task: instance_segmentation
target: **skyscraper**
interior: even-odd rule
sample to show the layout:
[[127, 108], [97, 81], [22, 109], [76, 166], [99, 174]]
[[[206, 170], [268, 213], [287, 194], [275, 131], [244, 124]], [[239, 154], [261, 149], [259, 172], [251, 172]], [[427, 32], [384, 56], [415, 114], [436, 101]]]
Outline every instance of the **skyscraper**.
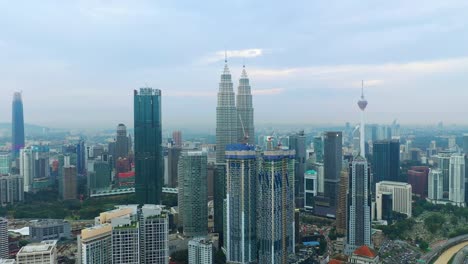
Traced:
[[381, 140], [373, 143], [373, 189], [375, 189], [375, 184], [381, 181], [399, 181], [400, 154], [400, 147], [399, 140]]
[[190, 237], [203, 236], [207, 235], [208, 231], [207, 183], [207, 153], [200, 151], [184, 151], [179, 159], [178, 171], [179, 183], [178, 203], [179, 209], [179, 219], [182, 220], [183, 226], [183, 231], [184, 235]]
[[89, 228], [81, 229], [81, 235], [77, 235], [78, 252], [77, 256], [78, 260], [77, 264], [95, 264], [93, 263], [111, 264], [111, 240], [112, 226], [109, 224], [105, 224], [101, 225], [97, 225]]
[[86, 150], [85, 141], [82, 139], [80, 139], [76, 147], [77, 160], [76, 167], [77, 173], [80, 175], [85, 175], [86, 173], [86, 161], [87, 163]]
[[172, 138], [174, 146], [178, 147], [182, 147], [182, 132], [180, 131], [173, 131], [172, 136]]
[[443, 199], [443, 177], [442, 173], [440, 169], [430, 169], [428, 177], [428, 199], [432, 202], [437, 203], [437, 201], [439, 201]]
[[226, 250], [226, 259], [227, 263], [252, 263], [256, 261], [257, 257], [256, 223], [257, 185], [257, 161], [255, 147], [251, 145], [237, 144], [232, 144], [227, 146], [226, 153], [226, 166], [227, 178], [226, 201], [226, 228], [225, 232], [226, 242], [225, 246]]
[[167, 157], [168, 169], [167, 167], [168, 173], [168, 186], [172, 188], [174, 188], [178, 187], [178, 164], [182, 149], [176, 146], [172, 146], [167, 149], [168, 153]]
[[224, 68], [219, 85], [216, 113], [216, 164], [214, 194], [214, 231], [219, 233], [221, 243], [224, 239], [223, 233], [224, 225], [224, 221], [223, 217], [224, 213], [224, 200], [226, 196], [226, 185], [225, 150], [227, 145], [230, 144], [236, 143], [238, 139], [237, 132], [238, 127], [237, 126], [238, 117], [235, 103], [235, 95], [233, 89], [233, 85], [230, 72], [227, 64], [227, 60], [226, 58]]
[[371, 203], [370, 180], [370, 171], [365, 156], [365, 145], [364, 141], [365, 137], [364, 131], [365, 131], [364, 113], [367, 103], [362, 92], [361, 98], [358, 102], [358, 105], [361, 110], [360, 141], [360, 150], [359, 155], [355, 157], [350, 166], [349, 175], [349, 180], [347, 200], [347, 218], [348, 222], [347, 229], [347, 237], [345, 249], [345, 254], [350, 255], [359, 247], [363, 245], [372, 246], [371, 241]]
[[339, 190], [340, 173], [342, 168], [342, 132], [325, 132], [324, 137], [324, 185], [325, 183], [324, 194], [325, 198], [328, 199], [330, 207], [336, 207], [336, 203], [338, 198]]
[[323, 147], [323, 140], [322, 136], [316, 136], [318, 137], [314, 137], [313, 142], [314, 151], [316, 159], [316, 162], [321, 163], [323, 163], [324, 150]]
[[462, 155], [454, 155], [450, 157], [449, 190], [449, 199], [454, 205], [459, 206], [465, 207], [465, 157]]
[[7, 226], [8, 224], [7, 219], [3, 218], [0, 217], [0, 259], [2, 258], [6, 259], [9, 257], [8, 236], [8, 230]]
[[336, 229], [337, 233], [341, 235], [345, 235], [346, 233], [347, 224], [346, 219], [347, 215], [347, 201], [348, 183], [349, 179], [348, 174], [348, 170], [342, 170], [341, 175], [339, 187], [339, 199], [337, 203], [336, 222]]
[[0, 175], [4, 174], [8, 174], [10, 171], [11, 159], [11, 155], [8, 153], [4, 153], [0, 152]]
[[304, 177], [306, 166], [306, 137], [304, 131], [300, 131], [300, 132], [294, 135], [289, 136], [289, 149], [295, 150], [296, 155], [295, 156], [295, 199], [297, 207], [304, 207]]
[[47, 179], [50, 177], [49, 158], [50, 155], [48, 146], [41, 145], [37, 145], [21, 149], [20, 154], [20, 175], [23, 177], [24, 189], [25, 192], [29, 192], [33, 191], [33, 184], [36, 179]]
[[15, 161], [19, 156], [20, 149], [24, 147], [25, 145], [24, 122], [23, 110], [22, 93], [20, 92], [15, 92], [13, 96], [12, 113], [12, 160]]
[[116, 165], [119, 159], [124, 159], [128, 157], [129, 151], [129, 139], [127, 135], [127, 129], [125, 125], [120, 123], [117, 127], [117, 131], [115, 147], [115, 151], [114, 160]]
[[242, 72], [239, 82], [238, 90], [236, 104], [237, 102], [237, 113], [239, 119], [237, 125], [238, 142], [244, 142], [253, 145], [255, 144], [254, 123], [254, 112], [252, 99], [251, 88], [249, 83], [249, 79], [245, 70], [245, 66], [244, 65]]
[[295, 229], [294, 212], [294, 150], [272, 150], [268, 151], [264, 151], [259, 167], [257, 190], [257, 234], [258, 256], [258, 264], [265, 264], [276, 263], [286, 264], [288, 255], [294, 253], [294, 234]]
[[147, 88], [140, 88], [140, 91], [134, 90], [134, 118], [135, 140], [134, 144], [135, 154], [135, 190], [138, 202], [141, 204], [160, 204], [164, 174], [163, 167], [162, 139], [161, 116], [161, 90], [145, 87]]
[[72, 165], [68, 165], [63, 167], [63, 186], [62, 184], [63, 189], [61, 193], [62, 193], [62, 199], [64, 200], [77, 199], [77, 171], [76, 167]]

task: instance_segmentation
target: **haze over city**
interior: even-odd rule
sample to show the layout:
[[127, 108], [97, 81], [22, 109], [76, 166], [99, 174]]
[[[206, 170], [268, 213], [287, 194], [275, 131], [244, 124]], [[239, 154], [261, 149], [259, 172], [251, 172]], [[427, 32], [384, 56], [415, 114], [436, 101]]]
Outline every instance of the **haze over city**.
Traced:
[[312, 124], [316, 123], [339, 124], [354, 120], [358, 111], [354, 104], [360, 92], [361, 79], [365, 79], [365, 89], [369, 104], [367, 118], [369, 122], [391, 123], [396, 117], [401, 124], [435, 124], [439, 122], [465, 124], [466, 108], [468, 55], [466, 49], [468, 42], [468, 3], [464, 1], [392, 1], [378, 4], [371, 1], [357, 1], [296, 2], [289, 5], [267, 1], [188, 2], [120, 1], [40, 1], [20, 2], [0, 1], [0, 22], [3, 26], [0, 38], [0, 85], [2, 93], [0, 100], [0, 122], [10, 122], [11, 95], [16, 91], [23, 91], [25, 122], [59, 128], [112, 128], [119, 122], [132, 124], [133, 90], [147, 85], [162, 90], [163, 126], [207, 127], [213, 129], [215, 124], [216, 95], [225, 52], [236, 86], [244, 63], [251, 81], [258, 124]]

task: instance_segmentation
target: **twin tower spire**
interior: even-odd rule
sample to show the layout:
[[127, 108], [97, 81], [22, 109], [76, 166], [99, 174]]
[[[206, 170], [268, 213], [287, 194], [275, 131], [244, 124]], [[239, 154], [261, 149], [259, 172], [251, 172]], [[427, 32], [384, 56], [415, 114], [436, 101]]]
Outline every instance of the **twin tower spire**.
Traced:
[[234, 92], [232, 78], [227, 62], [227, 57], [226, 55], [224, 69], [220, 80], [217, 100], [216, 119], [216, 159], [217, 163], [224, 163], [225, 159], [225, 149], [228, 144], [239, 143], [255, 144], [253, 108], [251, 89], [248, 76], [244, 65], [241, 75], [236, 96]]

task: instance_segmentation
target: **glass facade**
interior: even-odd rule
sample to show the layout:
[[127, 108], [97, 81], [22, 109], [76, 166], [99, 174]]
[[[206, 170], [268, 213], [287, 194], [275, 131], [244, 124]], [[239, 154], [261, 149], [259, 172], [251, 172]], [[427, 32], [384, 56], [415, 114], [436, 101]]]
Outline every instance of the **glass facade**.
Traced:
[[135, 190], [138, 202], [141, 204], [160, 204], [161, 200], [162, 187], [164, 178], [162, 149], [161, 112], [161, 91], [157, 89], [147, 88], [141, 88], [139, 92], [135, 89], [134, 94], [134, 126], [135, 140], [134, 144], [135, 154]]
[[25, 144], [24, 125], [23, 107], [22, 96], [21, 92], [15, 92], [14, 94], [12, 108], [12, 159], [14, 160], [18, 158], [19, 154], [21, 148], [24, 148]]

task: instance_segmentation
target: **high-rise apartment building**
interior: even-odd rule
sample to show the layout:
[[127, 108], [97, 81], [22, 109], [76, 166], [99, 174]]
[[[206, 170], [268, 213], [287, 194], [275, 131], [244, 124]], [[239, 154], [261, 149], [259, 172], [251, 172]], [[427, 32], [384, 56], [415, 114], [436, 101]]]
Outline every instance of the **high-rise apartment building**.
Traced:
[[139, 224], [137, 220], [129, 217], [118, 218], [112, 219], [111, 251], [112, 264], [120, 263], [137, 264], [141, 263], [140, 262], [140, 247], [144, 247], [140, 243]]
[[57, 240], [46, 240], [39, 243], [35, 243], [29, 244], [25, 246], [20, 249], [16, 256], [16, 264], [57, 264]]
[[382, 181], [399, 181], [400, 155], [400, 145], [399, 140], [382, 140], [373, 142], [373, 182], [372, 187], [374, 188], [376, 183]]
[[438, 166], [441, 171], [443, 180], [443, 185], [442, 183], [443, 189], [443, 197], [448, 199], [449, 193], [449, 182], [450, 174], [449, 176], [450, 166], [450, 158], [452, 154], [452, 152], [439, 152], [438, 155]]
[[444, 199], [443, 194], [443, 178], [442, 171], [439, 169], [430, 169], [428, 177], [428, 198], [431, 202], [436, 203]]
[[449, 188], [449, 199], [454, 205], [459, 206], [466, 207], [465, 198], [465, 157], [462, 155], [454, 155], [450, 157]]
[[189, 237], [204, 236], [208, 234], [207, 179], [207, 153], [200, 151], [183, 151], [179, 159], [178, 169], [179, 185], [178, 189], [179, 191], [178, 196], [179, 218], [183, 224], [183, 231], [184, 235]]
[[295, 201], [297, 207], [304, 207], [304, 177], [306, 166], [306, 137], [304, 131], [300, 131], [300, 132], [294, 135], [289, 136], [289, 149], [295, 150], [296, 155], [295, 156]]
[[236, 110], [235, 97], [231, 75], [227, 64], [227, 60], [226, 58], [224, 68], [219, 85], [216, 113], [216, 166], [214, 184], [214, 226], [215, 232], [219, 233], [221, 243], [224, 239], [223, 231], [224, 229], [224, 200], [226, 197], [226, 179], [225, 154], [226, 146], [229, 144], [237, 143], [238, 137], [238, 127], [237, 123], [239, 118]]
[[8, 223], [7, 219], [0, 217], [0, 259], [2, 258], [7, 259], [9, 256], [9, 251], [8, 232]]
[[393, 211], [401, 213], [406, 214], [409, 219], [412, 215], [412, 189], [411, 185], [407, 183], [387, 181], [383, 181], [376, 183], [376, 192], [375, 196], [376, 204], [377, 220], [392, 220], [392, 215], [391, 215]]
[[10, 153], [2, 152], [0, 152], [0, 175], [8, 174], [10, 171], [11, 160], [11, 156]]
[[7, 174], [5, 175], [0, 175], [0, 206], [4, 206], [8, 204], [13, 204], [24, 200], [24, 187], [23, 178], [19, 175], [13, 175]]
[[172, 135], [172, 139], [174, 146], [179, 147], [179, 148], [182, 147], [182, 132], [178, 130], [177, 131], [173, 131]]
[[205, 238], [203, 237], [198, 237], [191, 239], [188, 244], [188, 263], [191, 264], [212, 264], [213, 262], [213, 243]]
[[238, 137], [237, 142], [244, 142], [253, 145], [255, 144], [254, 121], [254, 112], [252, 99], [251, 88], [247, 74], [244, 65], [242, 72], [239, 82], [236, 100], [238, 117], [239, 119], [237, 123], [237, 133]]
[[78, 194], [77, 181], [77, 169], [74, 165], [63, 166], [63, 182], [62, 186], [63, 188], [62, 195], [62, 199], [64, 200], [68, 200], [77, 199], [78, 197], [77, 192]]
[[81, 230], [81, 235], [77, 236], [78, 251], [77, 258], [78, 259], [77, 264], [111, 264], [111, 240], [112, 228], [111, 224], [102, 224], [87, 228]]
[[257, 205], [257, 157], [255, 147], [251, 145], [239, 144], [232, 144], [227, 146], [226, 151], [226, 167], [227, 177], [226, 181], [227, 185], [226, 194], [226, 223], [225, 237], [226, 259], [227, 263], [254, 263], [257, 258], [257, 239], [256, 233]]
[[164, 173], [163, 164], [161, 118], [161, 91], [157, 89], [147, 88], [140, 88], [139, 93], [136, 89], [134, 92], [134, 120], [135, 140], [134, 144], [135, 154], [135, 190], [138, 202], [141, 204], [160, 204]]
[[338, 198], [339, 188], [340, 174], [342, 167], [342, 161], [343, 157], [342, 150], [342, 132], [335, 131], [337, 132], [325, 132], [324, 135], [324, 187], [324, 196], [328, 199], [330, 207], [336, 207], [336, 203]]
[[294, 254], [295, 229], [294, 214], [294, 154], [294, 150], [268, 150], [263, 152], [259, 168], [257, 187], [257, 228], [258, 264], [265, 264], [275, 263], [287, 264], [287, 258], [290, 254]]
[[16, 160], [19, 156], [20, 149], [24, 148], [25, 144], [24, 123], [23, 109], [22, 94], [21, 92], [15, 92], [13, 96], [12, 111], [12, 160]]

